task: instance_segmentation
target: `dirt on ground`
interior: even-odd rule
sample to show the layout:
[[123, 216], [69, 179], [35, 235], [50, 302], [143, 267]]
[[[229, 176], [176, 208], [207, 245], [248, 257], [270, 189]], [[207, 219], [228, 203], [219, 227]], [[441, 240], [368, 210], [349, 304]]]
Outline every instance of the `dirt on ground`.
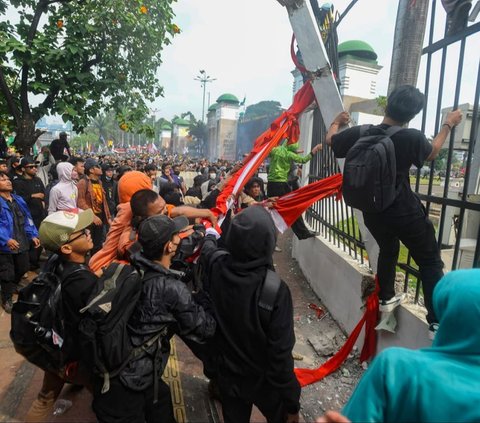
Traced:
[[[294, 361], [297, 368], [317, 368], [337, 352], [347, 339], [345, 334], [313, 291], [304, 276], [296, 260], [292, 258], [291, 249], [291, 240], [292, 234], [289, 230], [287, 233], [279, 237], [278, 246], [283, 250], [274, 254], [275, 268], [282, 278], [289, 286], [293, 296], [296, 339], [295, 352], [294, 356], [302, 359]], [[358, 348], [354, 346], [354, 349], [340, 369], [317, 383], [302, 388], [301, 409], [304, 420], [308, 422], [313, 421], [327, 410], [340, 410], [348, 400], [364, 370], [360, 362]], [[310, 308], [309, 303], [318, 306], [324, 313], [318, 318], [315, 309]]]

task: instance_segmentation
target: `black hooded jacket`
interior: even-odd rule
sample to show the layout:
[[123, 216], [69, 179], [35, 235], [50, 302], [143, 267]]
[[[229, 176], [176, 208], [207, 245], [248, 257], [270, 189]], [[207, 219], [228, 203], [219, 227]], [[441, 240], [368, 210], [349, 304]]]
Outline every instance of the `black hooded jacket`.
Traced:
[[[182, 274], [173, 270], [167, 269], [160, 264], [149, 260], [140, 254], [134, 254], [131, 260], [144, 271], [142, 294], [129, 321], [129, 330], [132, 336], [132, 342], [135, 347], [143, 344], [166, 326], [168, 333], [162, 341], [162, 356], [160, 374], [161, 375], [167, 363], [170, 350], [170, 338], [176, 333], [189, 340], [200, 343], [214, 335], [216, 325], [214, 318], [195, 302], [187, 286], [179, 279]], [[154, 383], [155, 345], [146, 350], [144, 354], [129, 363], [121, 374], [121, 379], [126, 386], [136, 391], [144, 390]]]
[[272, 218], [264, 208], [259, 206], [251, 206], [233, 218], [226, 237], [226, 244], [229, 254], [221, 256], [209, 265], [210, 257], [217, 247], [215, 238], [207, 234], [202, 250], [202, 263], [208, 274], [209, 292], [215, 309], [217, 324], [217, 331], [213, 348], [213, 352], [217, 351], [218, 380], [221, 390], [232, 396], [252, 401], [258, 389], [265, 383], [277, 392], [282, 399], [287, 412], [293, 414], [299, 411], [300, 387], [293, 370], [294, 366], [292, 352], [295, 342], [292, 299], [288, 286], [282, 281], [276, 299], [270, 322], [267, 328], [262, 327], [259, 315], [258, 300], [268, 267], [273, 270], [272, 256], [276, 243], [276, 231]]

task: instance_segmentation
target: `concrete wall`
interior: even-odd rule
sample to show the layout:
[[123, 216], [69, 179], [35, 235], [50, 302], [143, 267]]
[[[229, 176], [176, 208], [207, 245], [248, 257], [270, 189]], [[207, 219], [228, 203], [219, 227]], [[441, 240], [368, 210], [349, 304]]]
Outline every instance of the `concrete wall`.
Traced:
[[[356, 261], [339, 249], [318, 237], [300, 241], [294, 236], [292, 255], [298, 262], [306, 278], [317, 295], [329, 310], [332, 316], [343, 328], [346, 333], [350, 333], [359, 321], [362, 315], [361, 289], [362, 273], [366, 273], [367, 269], [361, 269]], [[401, 346], [409, 348], [421, 348], [429, 345], [428, 328], [426, 322], [417, 317], [405, 307], [399, 307], [396, 311], [398, 325], [396, 334], [390, 334], [384, 331], [378, 332], [378, 345], [379, 351], [390, 346]], [[360, 349], [363, 344], [363, 332], [357, 343]]]

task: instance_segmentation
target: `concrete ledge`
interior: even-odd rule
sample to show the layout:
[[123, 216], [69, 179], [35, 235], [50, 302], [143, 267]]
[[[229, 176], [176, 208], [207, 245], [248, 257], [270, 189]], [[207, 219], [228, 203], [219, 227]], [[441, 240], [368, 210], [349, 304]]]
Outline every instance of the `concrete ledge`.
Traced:
[[[362, 274], [366, 273], [366, 270], [362, 270], [356, 261], [339, 249], [318, 237], [300, 241], [295, 237], [293, 237], [292, 255], [298, 262], [306, 278], [314, 291], [328, 309], [333, 317], [347, 333], [351, 332], [362, 316], [361, 288]], [[378, 341], [379, 351], [391, 346], [401, 346], [413, 349], [421, 348], [429, 345], [427, 324], [416, 316], [405, 307], [399, 307], [396, 312], [398, 325], [396, 334], [391, 334], [384, 331], [379, 332]], [[360, 348], [363, 344], [363, 332], [357, 343]]]

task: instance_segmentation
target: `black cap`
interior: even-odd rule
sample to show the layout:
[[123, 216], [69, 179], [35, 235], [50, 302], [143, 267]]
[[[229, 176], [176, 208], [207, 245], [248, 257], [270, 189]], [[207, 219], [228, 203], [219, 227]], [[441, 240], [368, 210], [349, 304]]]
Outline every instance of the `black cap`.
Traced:
[[161, 254], [166, 243], [171, 240], [173, 235], [185, 229], [189, 224], [188, 219], [184, 216], [179, 216], [173, 219], [172, 219], [165, 215], [156, 215], [148, 218], [141, 223], [138, 234], [138, 240], [142, 246], [144, 251], [148, 251], [149, 255]]
[[114, 168], [114, 167], [111, 163], [107, 162], [108, 163], [103, 163], [101, 167], [103, 172], [110, 170], [113, 170]]
[[27, 166], [28, 165], [35, 165], [39, 163], [32, 158], [30, 157], [23, 157], [20, 161], [20, 166], [23, 168]]

